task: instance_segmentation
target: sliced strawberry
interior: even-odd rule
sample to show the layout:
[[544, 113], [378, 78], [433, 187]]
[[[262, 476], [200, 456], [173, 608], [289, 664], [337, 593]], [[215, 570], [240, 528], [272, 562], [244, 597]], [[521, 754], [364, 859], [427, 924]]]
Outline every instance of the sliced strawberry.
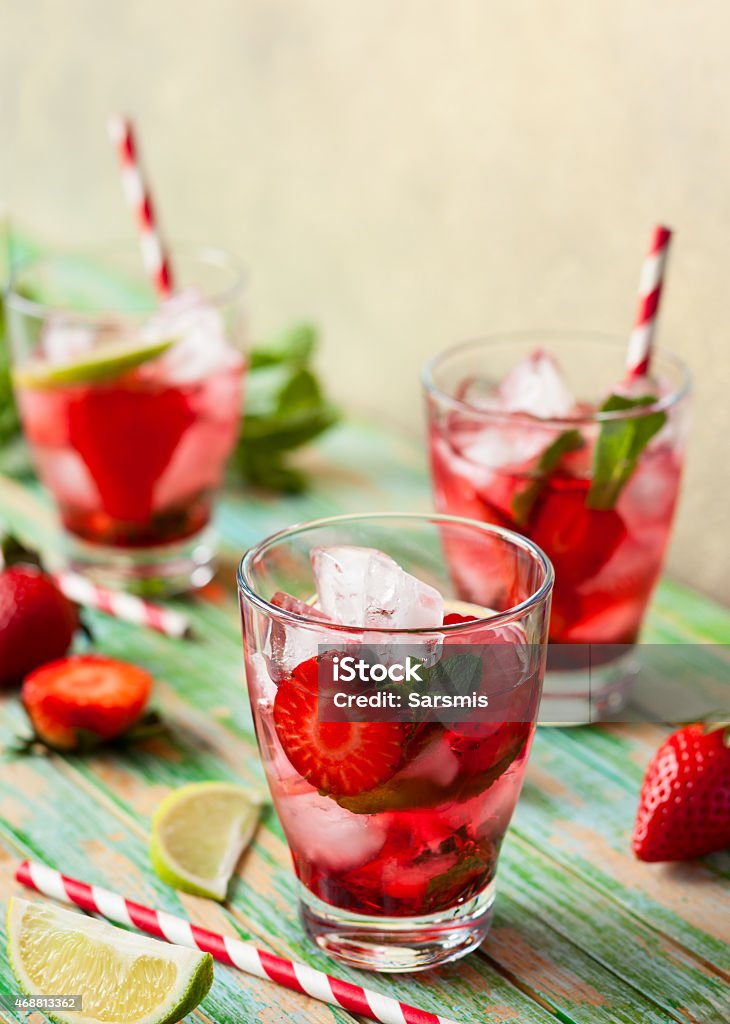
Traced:
[[43, 666], [26, 677], [21, 692], [21, 698], [39, 740], [54, 749], [73, 750], [119, 736], [137, 721], [147, 701], [153, 681], [148, 673], [134, 665], [95, 655], [84, 655], [60, 659]]
[[322, 792], [334, 796], [359, 794], [373, 788], [391, 777], [403, 761], [406, 727], [403, 723], [320, 722], [318, 712], [318, 658], [313, 658], [296, 667], [290, 676], [279, 684], [274, 705], [274, 722], [279, 739], [291, 764], [310, 784]]

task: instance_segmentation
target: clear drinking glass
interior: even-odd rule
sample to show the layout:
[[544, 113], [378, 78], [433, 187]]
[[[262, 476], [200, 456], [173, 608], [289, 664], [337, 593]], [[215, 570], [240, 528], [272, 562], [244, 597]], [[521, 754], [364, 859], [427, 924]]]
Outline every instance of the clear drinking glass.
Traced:
[[[687, 425], [689, 374], [679, 359], [659, 349], [652, 359], [655, 399], [639, 407], [606, 412], [596, 411], [610, 392], [625, 378], [626, 339], [564, 332], [527, 332], [493, 337], [458, 345], [440, 354], [425, 367], [424, 378], [434, 499], [437, 510], [511, 528], [530, 538], [546, 552], [554, 566], [556, 579], [553, 596], [542, 721], [581, 722], [621, 709], [627, 698], [636, 669], [632, 653], [653, 588], [661, 570], [679, 490]], [[557, 360], [572, 394], [582, 403], [575, 414], [559, 420], [490, 408], [494, 391], [510, 370], [536, 350], [544, 350]], [[484, 585], [476, 562], [467, 555], [452, 567], [460, 579], [459, 593], [466, 599], [478, 601]], [[600, 437], [609, 451], [614, 471], [627, 470], [622, 487], [596, 479], [596, 450]], [[621, 444], [648, 427], [656, 430], [632, 467]], [[564, 450], [552, 461], [548, 452], [556, 444]], [[642, 395], [653, 390], [645, 385], [634, 386]]]
[[[307, 931], [316, 944], [335, 957], [365, 969], [413, 972], [462, 956], [480, 944], [490, 926], [499, 849], [522, 786], [540, 696], [553, 574], [549, 561], [531, 541], [499, 528], [446, 515], [346, 515], [299, 525], [267, 538], [243, 557], [238, 576], [248, 688], [263, 765], [300, 884], [300, 909]], [[331, 663], [333, 651], [369, 649], [391, 662], [402, 650], [430, 665], [462, 664], [466, 654], [480, 666], [478, 692], [490, 703], [490, 720], [474, 720], [467, 711], [451, 711], [451, 717], [402, 722], [388, 713], [360, 712], [367, 722], [334, 721], [321, 711], [321, 666]], [[390, 556], [406, 571], [443, 594], [444, 609], [441, 628], [356, 627], [327, 619], [321, 611], [310, 559], [315, 548], [370, 548]], [[466, 604], [452, 567], [463, 551], [490, 566], [489, 585], [481, 589], [481, 605]], [[380, 597], [385, 608], [408, 610], [408, 598], [384, 587]], [[320, 767], [334, 758], [337, 768], [323, 775]]]
[[244, 366], [245, 316], [243, 278], [231, 258], [217, 250], [172, 250], [176, 292], [160, 304], [142, 270], [138, 249], [130, 244], [97, 252], [52, 255], [16, 267], [5, 302], [15, 390], [25, 433], [39, 477], [53, 495], [63, 525], [70, 564], [104, 584], [155, 593], [180, 591], [206, 583], [211, 577], [214, 551], [209, 526], [213, 500], [238, 433]]

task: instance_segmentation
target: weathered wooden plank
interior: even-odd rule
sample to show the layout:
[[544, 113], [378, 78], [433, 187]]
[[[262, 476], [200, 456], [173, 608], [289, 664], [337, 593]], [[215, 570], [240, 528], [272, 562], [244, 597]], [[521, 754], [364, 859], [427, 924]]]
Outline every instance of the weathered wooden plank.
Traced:
[[561, 729], [539, 729], [520, 802], [512, 825], [516, 833], [652, 927], [658, 929], [720, 970], [730, 970], [730, 949], [728, 942], [730, 895], [713, 870], [702, 861], [673, 865], [648, 865], [637, 861], [629, 848], [637, 797], [615, 776], [597, 768], [577, 744], [561, 735]]
[[668, 1013], [699, 1024], [720, 1024], [730, 1018], [730, 989], [726, 980], [668, 938], [619, 908], [616, 903], [564, 870], [511, 830], [508, 834], [501, 856], [499, 873], [500, 897], [503, 892], [530, 915], [539, 919], [623, 980], [627, 988], [625, 996], [630, 1006], [636, 991], [640, 992]]
[[[215, 902], [179, 894], [159, 881], [149, 867], [146, 846], [135, 829], [100, 804], [90, 800], [73, 779], [58, 771], [53, 759], [20, 762], [13, 765], [14, 787], [4, 775], [0, 780], [0, 838], [11, 858], [34, 857], [59, 867], [70, 874], [119, 891], [133, 899], [193, 918], [198, 924], [220, 931], [232, 931], [249, 940], [254, 936]], [[324, 1024], [327, 1020], [347, 1024], [352, 1021], [351, 1015], [218, 965], [214, 986], [203, 1005], [205, 1016], [218, 1024], [233, 1024], [242, 1020], [278, 1020], [276, 1014], [285, 1014], [299, 1024]], [[0, 878], [0, 895], [23, 894], [23, 889], [12, 881], [13, 860], [6, 860]], [[258, 936], [256, 942], [278, 952]]]
[[[170, 705], [176, 727], [182, 726], [182, 732], [194, 745], [201, 762], [199, 773], [191, 775], [189, 755], [184, 759], [189, 773], [182, 777], [246, 777], [248, 765], [254, 778], [260, 778], [260, 768], [252, 746], [253, 739], [248, 728], [242, 727], [243, 722], [234, 720], [247, 718], [244, 713], [246, 700], [242, 688], [237, 690], [227, 706], [218, 706], [216, 700], [228, 698], [230, 685], [240, 685], [233, 677], [229, 678], [223, 672], [224, 682], [219, 693], [216, 689], [220, 678], [217, 673], [210, 683], [214, 692], [208, 688], [202, 693], [199, 688], [192, 686], [187, 696], [203, 710], [224, 711], [226, 718], [218, 727], [215, 717], [191, 716], [195, 721], [186, 720], [187, 703], [178, 695], [178, 688], [188, 672], [198, 678], [211, 679], [210, 671], [203, 677], [198, 666], [190, 672], [189, 658], [185, 657], [178, 674], [171, 670], [159, 648], [166, 648], [171, 642], [152, 634], [139, 634], [123, 624], [105, 620], [106, 632], [118, 634], [123, 637], [129, 634], [145, 649], [151, 647], [157, 651], [166, 676], [171, 682], [163, 685], [166, 706], [173, 694], [177, 694]], [[224, 776], [211, 751], [238, 751], [228, 762]], [[238, 639], [233, 639], [232, 629], [223, 631], [223, 636], [215, 642], [227, 637], [231, 657], [240, 658]], [[247, 753], [227, 732], [232, 726], [241, 739], [248, 738]], [[105, 766], [104, 771], [112, 774], [110, 781], [112, 793], [118, 780], [113, 763], [111, 767]], [[163, 776], [160, 781], [166, 784], [174, 784], [179, 780], [174, 773], [168, 777]], [[118, 650], [114, 644], [113, 649], [120, 654], [130, 653], [125, 639]], [[224, 726], [229, 741], [224, 742], [216, 732]], [[578, 733], [568, 732], [561, 734], [564, 741], [571, 741]], [[242, 710], [230, 715], [231, 705], [235, 706], [241, 700]], [[590, 891], [581, 898], [590, 901]], [[583, 730], [591, 735], [595, 730]], [[139, 656], [139, 652], [135, 649], [134, 656]], [[180, 645], [174, 645], [176, 652]], [[107, 642], [104, 647], [111, 647]]]
[[[592, 986], [600, 995], [595, 1020], [611, 1019], [629, 1006], [642, 1004], [641, 985], [647, 978], [634, 970], [634, 960], [617, 962], [634, 986], [624, 991], [621, 980], [594, 961], [592, 947], [586, 944], [585, 927], [571, 935], [559, 934], [560, 913], [547, 915], [542, 904], [543, 893], [555, 891], [557, 871], [540, 853], [533, 853], [528, 865], [535, 898], [527, 915], [511, 901], [512, 917], [505, 922], [505, 942], [499, 943], [499, 950], [515, 945], [505, 964], [525, 988], [558, 1007], [566, 1019], [582, 1012], [587, 977], [593, 978]], [[124, 826], [136, 830], [144, 841], [147, 820], [168, 788], [192, 779], [211, 777], [229, 778], [246, 777], [239, 769], [244, 759], [230, 756], [232, 739], [223, 726], [209, 723], [203, 716], [190, 715], [184, 737], [167, 746], [153, 745], [150, 754], [133, 750], [123, 762], [115, 757], [58, 761], [58, 768], [91, 796], [122, 810]], [[286, 847], [275, 819], [270, 819], [246, 860], [243, 874], [235, 888], [234, 913], [241, 910], [243, 923], [254, 921], [253, 929], [266, 935], [286, 916], [294, 897]], [[693, 1013], [685, 982], [711, 993], [715, 980], [686, 962], [678, 983], [671, 974], [656, 989], [660, 1006], [642, 1005], [642, 1020], [666, 1020], [666, 995], [683, 998], [686, 1019], [703, 1020]], [[524, 857], [511, 857], [508, 844], [499, 873], [509, 885], [524, 873]], [[621, 930], [627, 928], [627, 920], [619, 915], [618, 922], [606, 914], [602, 926], [618, 951], [627, 945]], [[588, 907], [595, 902], [595, 895], [588, 887], [570, 882], [571, 900]], [[557, 987], [545, 990], [545, 957], [552, 958]], [[290, 944], [302, 940], [297, 927], [285, 937]], [[575, 999], [561, 996], [570, 988], [566, 979], [571, 976]], [[695, 998], [702, 1008], [711, 1001]], [[549, 929], [539, 920], [548, 915]], [[211, 756], [210, 749], [219, 752], [217, 759]], [[172, 710], [166, 698], [166, 712]], [[637, 938], [632, 944], [641, 948]]]
[[704, 597], [690, 588], [670, 578], [665, 578], [657, 591], [652, 608], [652, 619], [665, 623], [667, 628], [674, 631], [674, 635], [692, 639], [697, 642], [725, 644], [730, 643], [730, 610]]
[[[111, 790], [94, 770], [95, 759], [73, 761], [58, 758], [20, 762], [16, 786], [34, 802], [31, 814], [12, 804], [6, 779], [0, 779], [0, 831], [22, 854], [56, 862], [65, 872], [90, 879], [148, 903], [191, 916], [197, 922], [220, 931], [228, 926], [283, 955], [293, 955], [325, 970], [332, 970], [332, 962], [311, 947], [295, 917], [296, 889], [283, 838], [264, 827], [244, 861], [232, 893], [231, 905], [224, 910], [209, 902], [175, 893], [154, 877], [148, 865], [146, 847], [149, 817], [164, 790], [158, 783], [159, 751], [146, 765], [119, 759], [112, 767]], [[470, 963], [434, 972], [415, 981], [404, 977], [368, 979], [364, 983], [435, 1012], [447, 1010], [466, 1022], [515, 1018], [543, 1023], [550, 1015], [485, 963], [473, 958]], [[195, 770], [196, 748], [192, 748], [190, 764], [173, 759], [169, 772], [178, 770], [177, 783], [206, 774]], [[216, 1020], [229, 1021], [223, 1005], [205, 1003], [207, 1012]], [[363, 983], [362, 974], [337, 966], [336, 974]], [[300, 1018], [293, 1015], [285, 1019], [320, 1021], [320, 1008]], [[275, 992], [270, 1003], [286, 1011], [284, 1003]], [[444, 1006], [445, 985], [449, 991], [448, 1006]], [[45, 793], [53, 805], [47, 808]], [[70, 818], [70, 827], [60, 828]], [[350, 1019], [344, 1014], [334, 1019]]]
[[[536, 916], [505, 893], [501, 893], [497, 903], [493, 927], [482, 948], [482, 954], [514, 978], [519, 985], [545, 1001], [561, 1021], [590, 1022], [594, 1024], [634, 1024], [639, 1019], [645, 1024], [665, 1024], [677, 1020], [674, 1015], [649, 1001], [640, 991], [626, 984], [572, 942], [566, 940]], [[723, 1024], [724, 1017], [716, 1016], [702, 1020], [700, 1024]], [[684, 1020], [699, 1021], [696, 1017], [688, 1017]]]
[[[546, 737], [545, 742], [563, 745], [564, 749], [578, 748], [581, 761], [592, 763], [600, 773], [611, 777], [626, 788], [629, 795], [625, 813], [627, 822], [633, 823], [633, 817], [629, 814], [632, 804], [635, 809], [646, 768], [650, 760], [667, 735], [668, 730], [661, 726], [646, 724], [640, 725], [624, 723], [577, 729], [560, 730], [554, 737]], [[730, 850], [708, 855], [702, 859], [702, 864], [723, 879], [730, 880]], [[627, 825], [626, 840], [627, 844], [631, 825]]]

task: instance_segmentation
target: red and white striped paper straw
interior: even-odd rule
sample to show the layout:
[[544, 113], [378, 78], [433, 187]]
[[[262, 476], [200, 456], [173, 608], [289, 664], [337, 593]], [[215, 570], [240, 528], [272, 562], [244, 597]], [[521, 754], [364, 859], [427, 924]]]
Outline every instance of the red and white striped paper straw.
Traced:
[[191, 633], [190, 624], [186, 616], [179, 612], [151, 602], [131, 594], [102, 587], [80, 574], [68, 571], [56, 573], [54, 578], [61, 591], [71, 600], [83, 606], [93, 608], [124, 621], [151, 629], [173, 638], [189, 637]]
[[642, 266], [639, 287], [639, 297], [635, 323], [630, 336], [627, 357], [627, 376], [632, 379], [647, 376], [650, 365], [659, 306], [666, 264], [672, 233], [670, 229], [662, 225], [657, 225], [654, 229], [649, 249]]
[[128, 927], [132, 927], [173, 943], [209, 953], [220, 962], [326, 1003], [369, 1018], [382, 1024], [457, 1024], [453, 1020], [430, 1012], [417, 1009], [393, 998], [336, 978], [303, 964], [282, 958], [235, 938], [218, 934], [197, 926], [182, 918], [132, 902], [111, 891], [66, 877], [57, 871], [37, 862], [23, 861], [16, 871], [16, 880], [31, 889]]
[[143, 264], [160, 298], [168, 298], [172, 290], [172, 278], [170, 266], [157, 226], [149, 188], [145, 182], [138, 156], [132, 124], [129, 120], [120, 116], [114, 116], [108, 123], [109, 137], [117, 149], [120, 162], [122, 183], [125, 197], [137, 220]]

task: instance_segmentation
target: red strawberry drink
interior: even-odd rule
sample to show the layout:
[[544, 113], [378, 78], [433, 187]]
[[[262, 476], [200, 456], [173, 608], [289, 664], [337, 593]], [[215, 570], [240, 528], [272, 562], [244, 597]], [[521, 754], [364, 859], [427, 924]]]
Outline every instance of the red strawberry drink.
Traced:
[[[687, 375], [679, 361], [657, 352], [651, 377], [615, 385], [623, 376], [624, 345], [598, 338], [520, 336], [461, 345], [439, 356], [427, 367], [425, 376], [434, 498], [437, 509], [510, 528], [531, 538], [552, 559], [556, 577], [550, 626], [551, 644], [631, 645], [636, 641], [649, 599], [661, 568], [679, 489], [686, 422]], [[478, 602], [485, 586], [485, 566], [466, 548], [449, 553], [458, 591], [464, 599]], [[617, 695], [596, 690], [598, 711], [615, 706]], [[571, 662], [564, 648], [549, 655], [548, 667]], [[612, 657], [617, 648], [592, 651], [592, 665]]]
[[[540, 551], [521, 538], [473, 523], [429, 516], [357, 516], [321, 521], [274, 536], [246, 555], [239, 574], [247, 677], [261, 755], [275, 805], [301, 885], [303, 918], [313, 940], [334, 956], [377, 970], [415, 970], [462, 955], [479, 944], [489, 925], [499, 849], [522, 785], [540, 695], [551, 573]], [[475, 717], [469, 712], [363, 712], [334, 720], [322, 703], [334, 658], [366, 651], [381, 666], [403, 661], [406, 648], [427, 676], [419, 701], [441, 692], [437, 679], [446, 666], [477, 668], [465, 690], [489, 700], [489, 717]], [[488, 609], [457, 601], [443, 555], [444, 545], [468, 541], [510, 577], [500, 591], [513, 595], [521, 609], [495, 603]], [[404, 682], [394, 687], [405, 701], [412, 685]], [[345, 692], [360, 695], [358, 679]]]
[[200, 286], [186, 286], [154, 308], [152, 297], [118, 285], [125, 313], [111, 313], [98, 309], [107, 297], [97, 292], [111, 287], [103, 269], [87, 270], [80, 294], [91, 312], [72, 312], [56, 306], [56, 290], [64, 285], [71, 261], [39, 263], [20, 275], [9, 299], [9, 320], [15, 352], [14, 380], [23, 424], [39, 476], [56, 499], [61, 520], [72, 541], [71, 554], [76, 561], [112, 582], [152, 577], [174, 588], [207, 579], [210, 553], [200, 536], [210, 520], [213, 495], [221, 483], [225, 464], [238, 434], [244, 361], [240, 346], [239, 284], [221, 257], [207, 256], [191, 269], [208, 280], [216, 270], [226, 293], [205, 293]]

